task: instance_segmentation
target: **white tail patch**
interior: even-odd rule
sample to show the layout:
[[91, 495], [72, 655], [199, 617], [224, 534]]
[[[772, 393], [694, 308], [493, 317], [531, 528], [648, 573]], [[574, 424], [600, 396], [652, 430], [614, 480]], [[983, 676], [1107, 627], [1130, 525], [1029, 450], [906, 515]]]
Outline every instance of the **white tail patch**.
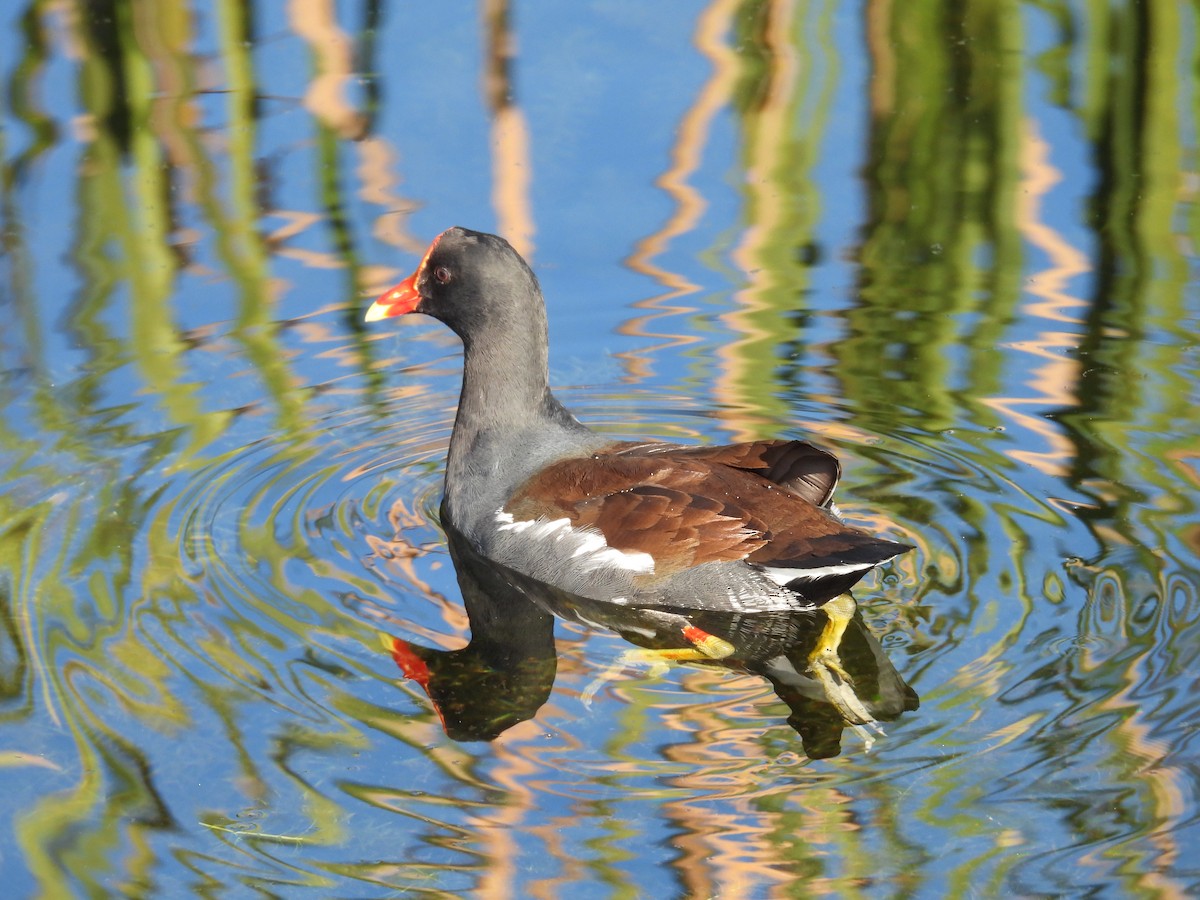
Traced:
[[494, 518], [499, 524], [499, 531], [510, 531], [535, 541], [561, 544], [569, 559], [578, 560], [586, 572], [605, 567], [619, 568], [633, 573], [646, 574], [654, 572], [655, 564], [653, 557], [646, 553], [638, 551], [627, 552], [610, 547], [601, 533], [591, 529], [573, 527], [568, 518], [527, 520], [515, 521], [512, 515], [503, 509], [498, 509]]
[[796, 568], [763, 566], [759, 567], [762, 572], [773, 581], [782, 586], [798, 580], [814, 580], [822, 578], [859, 572], [864, 572], [874, 567], [875, 563], [851, 563], [809, 568]]

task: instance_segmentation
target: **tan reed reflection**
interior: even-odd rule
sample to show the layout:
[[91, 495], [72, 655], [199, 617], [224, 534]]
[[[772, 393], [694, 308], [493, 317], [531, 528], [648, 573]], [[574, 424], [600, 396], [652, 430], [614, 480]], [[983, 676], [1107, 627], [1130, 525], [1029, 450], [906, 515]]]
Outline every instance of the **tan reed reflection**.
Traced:
[[361, 138], [366, 123], [365, 116], [345, 98], [347, 84], [356, 74], [353, 42], [337, 22], [337, 5], [335, 0], [288, 0], [289, 21], [295, 33], [307, 42], [312, 49], [317, 73], [310, 82], [304, 98], [305, 105], [317, 120], [333, 130], [342, 138]]
[[[395, 148], [383, 138], [371, 136], [359, 141], [354, 145], [360, 161], [355, 173], [358, 177], [359, 198], [386, 211], [372, 223], [372, 235], [381, 242], [419, 257], [427, 241], [413, 236], [407, 226], [408, 217], [416, 207], [416, 203], [399, 190], [400, 157]], [[399, 277], [396, 268], [364, 266], [361, 275], [362, 284], [366, 287], [389, 285]]]
[[[1045, 408], [1068, 409], [1078, 405], [1077, 390], [1080, 362], [1072, 351], [1078, 348], [1082, 334], [1082, 320], [1076, 313], [1086, 310], [1088, 302], [1068, 292], [1074, 278], [1091, 270], [1089, 259], [1042, 219], [1042, 205], [1062, 176], [1049, 161], [1050, 147], [1039, 136], [1033, 121], [1022, 122], [1020, 162], [1023, 180], [1016, 198], [1016, 224], [1027, 241], [1047, 254], [1049, 265], [1026, 280], [1025, 290], [1037, 300], [1021, 304], [1022, 315], [1077, 326], [1070, 330], [1044, 330], [1035, 341], [1008, 344], [1014, 352], [1030, 357], [1029, 376], [1025, 383], [1037, 393], [1027, 397], [981, 397], [979, 402], [999, 412], [1013, 426], [1043, 439], [1049, 450], [1030, 450], [1024, 446], [1007, 448], [1004, 452], [1016, 461], [1033, 466], [1049, 475], [1064, 476], [1070, 468], [1077, 448], [1057, 423], [1040, 414]], [[1034, 412], [1022, 412], [1021, 407], [1032, 407]]]
[[652, 371], [652, 360], [662, 350], [686, 345], [699, 340], [694, 336], [650, 330], [650, 323], [660, 319], [694, 312], [696, 307], [673, 302], [697, 291], [698, 287], [681, 274], [665, 269], [653, 261], [666, 251], [673, 239], [692, 230], [708, 205], [702, 194], [690, 184], [690, 179], [699, 168], [714, 120], [729, 104], [739, 73], [738, 54], [729, 46], [728, 35], [739, 6], [738, 0], [714, 0], [698, 15], [693, 40], [698, 50], [712, 62], [713, 71], [680, 121], [676, 140], [669, 150], [670, 166], [655, 182], [674, 202], [674, 208], [661, 228], [638, 242], [626, 262], [630, 268], [655, 280], [667, 289], [664, 293], [633, 303], [633, 308], [651, 312], [629, 319], [617, 330], [624, 335], [652, 338], [658, 342], [641, 349], [618, 354], [628, 373], [626, 380], [636, 382], [649, 376]]
[[517, 53], [517, 36], [512, 24], [512, 10], [508, 0], [482, 0], [481, 7], [486, 41], [482, 88], [491, 119], [491, 141], [493, 172], [492, 203], [497, 215], [498, 230], [524, 257], [529, 258], [534, 249], [535, 226], [529, 194], [533, 174], [530, 153], [530, 138], [524, 115], [515, 98], [513, 68]]

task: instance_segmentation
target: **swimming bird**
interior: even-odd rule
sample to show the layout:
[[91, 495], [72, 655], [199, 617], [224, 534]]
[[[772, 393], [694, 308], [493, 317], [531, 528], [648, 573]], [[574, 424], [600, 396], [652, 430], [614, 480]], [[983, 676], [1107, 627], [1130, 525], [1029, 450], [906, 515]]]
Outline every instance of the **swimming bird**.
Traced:
[[[816, 608], [844, 593], [870, 570], [912, 548], [842, 522], [830, 500], [840, 477], [840, 463], [829, 453], [803, 440], [760, 440], [713, 447], [613, 440], [586, 427], [559, 402], [549, 387], [547, 317], [539, 282], [523, 258], [501, 237], [454, 226], [434, 239], [413, 274], [375, 300], [366, 313], [367, 322], [414, 313], [430, 315], [451, 328], [463, 341], [464, 365], [462, 388], [447, 458], [442, 516], [478, 553], [514, 570], [583, 597], [631, 606], [752, 613]], [[839, 630], [825, 650], [836, 650]]]

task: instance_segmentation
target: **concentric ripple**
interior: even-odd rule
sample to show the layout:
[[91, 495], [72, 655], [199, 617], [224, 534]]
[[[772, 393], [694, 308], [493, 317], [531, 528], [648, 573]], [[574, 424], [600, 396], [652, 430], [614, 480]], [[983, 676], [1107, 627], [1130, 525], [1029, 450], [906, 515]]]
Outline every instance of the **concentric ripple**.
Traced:
[[[378, 620], [388, 618], [387, 630], [418, 636], [451, 632], [437, 594], [418, 577], [410, 561], [441, 547], [436, 515], [443, 459], [450, 432], [454, 395], [396, 390], [368, 407], [357, 394], [322, 393], [303, 433], [270, 434], [179, 476], [182, 490], [161, 509], [162, 527], [152, 533], [163, 540], [152, 551], [178, 559], [189, 590], [177, 592], [179, 603], [191, 606], [176, 638], [182, 650], [266, 698], [318, 718], [329, 717], [328, 698], [317, 699], [292, 670], [298, 665], [392, 680], [395, 674], [379, 651]], [[386, 580], [375, 571], [381, 560], [388, 560]]]
[[[397, 741], [430, 754], [471, 754], [447, 738], [425, 694], [398, 671], [384, 642], [393, 638], [448, 650], [472, 638], [437, 515], [458, 379], [439, 362], [431, 391], [431, 370], [418, 367], [389, 375], [392, 386], [376, 397], [332, 386], [317, 393], [301, 431], [279, 428], [173, 478], [151, 530], [151, 556], [162, 560], [146, 581], [159, 613], [146, 627], [207, 698], [196, 707], [240, 710], [276, 748], [270, 753], [298, 753], [340, 785], [333, 802], [338, 808], [408, 809], [462, 828], [470, 813], [450, 813], [405, 790], [398, 775], [381, 788], [367, 771], [345, 779], [340, 768], [348, 754], [361, 753], [383, 767]], [[980, 535], [1020, 532], [1031, 521], [1065, 533], [1075, 527], [1052, 500], [1019, 488], [1004, 456], [981, 449], [970, 432], [874, 434], [836, 408], [813, 405], [799, 422], [762, 423], [760, 436], [809, 438], [838, 453], [846, 470], [837, 501], [848, 521], [916, 547], [855, 590], [869, 625], [911, 682], [936, 661], [968, 687], [989, 677], [990, 648], [977, 647], [961, 624], [976, 620], [994, 596], [1014, 596], [1013, 583], [1051, 585], [1062, 566], [1029, 544], [995, 545]], [[520, 790], [586, 803], [597, 792], [634, 790], [667, 802], [698, 797], [761, 800], [782, 789], [769, 761], [795, 747], [786, 712], [762, 678], [682, 666], [663, 674], [619, 662], [629, 646], [618, 636], [569, 621], [556, 625], [558, 660], [552, 696], [534, 718], [505, 733], [485, 758], [500, 764], [509, 745], [527, 771]], [[560, 394], [583, 421], [617, 438], [717, 443], [741, 438], [697, 397], [627, 389], [619, 392], [577, 388]], [[918, 770], [925, 760], [905, 757], [906, 741], [894, 738], [872, 753], [889, 758], [888, 771]], [[644, 725], [625, 731], [615, 725], [634, 710], [654, 711]], [[228, 799], [204, 819], [215, 827], [232, 827]], [[932, 642], [926, 620], [931, 606], [950, 631]], [[917, 712], [896, 726], [914, 734], [929, 726]], [[452, 794], [459, 775], [448, 775], [429, 796]], [[262, 775], [277, 785], [287, 766]], [[793, 775], [800, 778], [819, 788], [817, 773]], [[662, 743], [666, 734], [678, 736], [677, 747]], [[1030, 586], [1014, 593], [1028, 603]], [[919, 686], [937, 696], [939, 684]], [[690, 756], [704, 744], [705, 759]]]

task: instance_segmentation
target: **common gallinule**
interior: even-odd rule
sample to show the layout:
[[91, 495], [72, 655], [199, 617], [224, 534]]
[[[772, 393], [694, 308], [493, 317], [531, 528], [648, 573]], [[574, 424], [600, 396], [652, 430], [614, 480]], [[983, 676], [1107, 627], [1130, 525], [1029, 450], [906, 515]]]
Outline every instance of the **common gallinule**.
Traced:
[[501, 237], [454, 227], [436, 237], [413, 274], [380, 297], [366, 312], [367, 322], [418, 311], [441, 320], [463, 340], [465, 358], [463, 384], [448, 455], [442, 516], [482, 555], [519, 572], [584, 597], [631, 606], [746, 612], [809, 609], [844, 593], [870, 569], [911, 548], [843, 523], [830, 505], [841, 467], [832, 455], [801, 440], [763, 440], [716, 447], [620, 442], [595, 434], [565, 409], [549, 390], [546, 312], [538, 280], [520, 255]]

